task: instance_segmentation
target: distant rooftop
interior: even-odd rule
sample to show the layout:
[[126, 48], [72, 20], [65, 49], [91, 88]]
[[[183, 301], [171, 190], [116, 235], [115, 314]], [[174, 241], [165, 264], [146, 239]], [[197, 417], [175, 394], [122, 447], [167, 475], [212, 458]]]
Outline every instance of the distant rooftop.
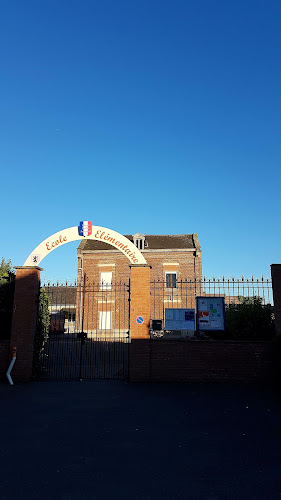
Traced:
[[44, 290], [47, 292], [49, 301], [49, 305], [66, 305], [73, 304], [73, 306], [76, 302], [76, 296], [77, 290], [76, 286], [44, 286]]

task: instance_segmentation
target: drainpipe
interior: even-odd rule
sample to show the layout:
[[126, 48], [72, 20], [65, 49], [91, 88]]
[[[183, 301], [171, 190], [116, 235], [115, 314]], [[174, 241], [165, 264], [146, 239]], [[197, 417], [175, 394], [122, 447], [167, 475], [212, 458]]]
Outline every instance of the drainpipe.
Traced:
[[12, 359], [8, 369], [6, 373], [6, 375], [11, 386], [12, 384], [13, 386], [13, 381], [10, 374], [13, 367], [15, 363], [16, 359], [16, 347], [13, 347], [12, 354]]

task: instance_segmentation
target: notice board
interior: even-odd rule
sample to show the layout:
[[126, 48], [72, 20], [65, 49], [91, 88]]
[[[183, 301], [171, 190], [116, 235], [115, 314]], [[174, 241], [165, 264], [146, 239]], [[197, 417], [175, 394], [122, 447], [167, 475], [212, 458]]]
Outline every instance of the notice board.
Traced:
[[196, 297], [197, 313], [196, 317], [197, 321], [197, 330], [202, 331], [225, 331], [225, 302], [224, 297], [209, 297]]
[[165, 311], [165, 330], [195, 330], [195, 309], [173, 308], [166, 308]]

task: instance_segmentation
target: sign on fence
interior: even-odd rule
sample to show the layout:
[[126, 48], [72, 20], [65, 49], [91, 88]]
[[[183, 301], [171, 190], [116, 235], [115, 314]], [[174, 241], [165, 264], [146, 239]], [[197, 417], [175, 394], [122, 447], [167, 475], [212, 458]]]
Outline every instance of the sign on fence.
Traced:
[[195, 331], [195, 309], [171, 308], [165, 308], [165, 330], [190, 330]]
[[196, 297], [197, 308], [197, 330], [202, 331], [225, 331], [225, 304], [224, 297]]

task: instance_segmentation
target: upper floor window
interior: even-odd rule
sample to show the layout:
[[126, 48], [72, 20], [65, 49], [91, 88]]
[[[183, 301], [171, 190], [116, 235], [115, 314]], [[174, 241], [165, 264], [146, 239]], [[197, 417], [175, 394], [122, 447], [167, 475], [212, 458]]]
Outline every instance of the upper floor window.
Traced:
[[100, 287], [105, 290], [111, 290], [112, 284], [112, 272], [101, 272], [100, 279]]
[[166, 272], [165, 274], [165, 278], [166, 288], [177, 288], [177, 273], [175, 272]]
[[144, 241], [141, 239], [137, 239], [135, 244], [138, 249], [141, 250], [142, 250], [144, 245]]
[[145, 236], [139, 233], [138, 233], [134, 235], [133, 236], [133, 242], [134, 244], [139, 250], [143, 250], [145, 247]]

